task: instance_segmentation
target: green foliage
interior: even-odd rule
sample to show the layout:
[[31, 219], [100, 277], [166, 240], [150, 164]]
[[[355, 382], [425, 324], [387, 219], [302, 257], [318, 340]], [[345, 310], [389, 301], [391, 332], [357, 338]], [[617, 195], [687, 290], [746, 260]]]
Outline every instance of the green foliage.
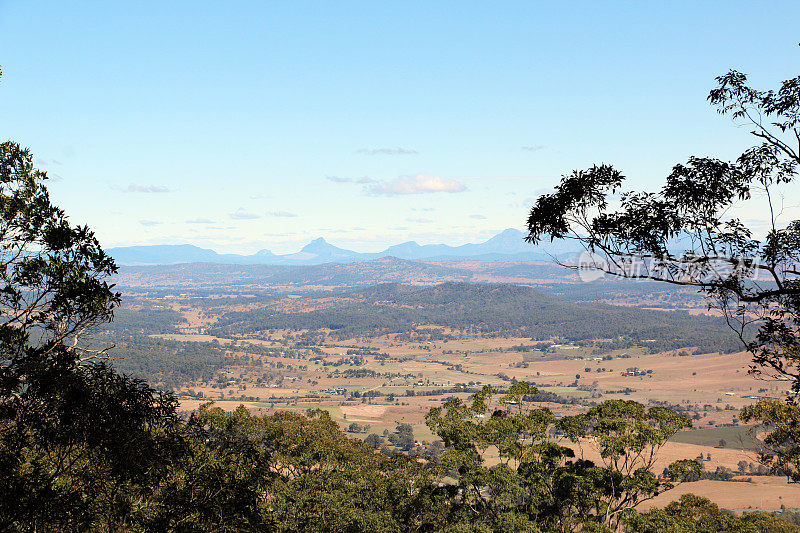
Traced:
[[759, 452], [760, 461], [769, 468], [772, 473], [784, 473], [790, 481], [800, 482], [800, 406], [795, 399], [788, 399], [784, 401], [769, 399], [761, 399], [755, 405], [747, 406], [741, 413], [742, 421], [759, 420], [762, 424], [774, 428], [762, 440], [763, 447]]
[[99, 337], [100, 341], [114, 342], [114, 348], [110, 350], [115, 368], [123, 373], [147, 380], [151, 384], [167, 389], [197, 380], [208, 381], [226, 364], [234, 362], [232, 358], [225, 358], [226, 347], [211, 343], [182, 342], [141, 336], [117, 335]]
[[396, 431], [388, 436], [389, 442], [395, 446], [399, 450], [406, 452], [410, 451], [414, 446], [415, 442], [412, 425], [402, 423], [397, 425]]
[[162, 443], [170, 440], [175, 423], [173, 397], [153, 391], [144, 383], [117, 374], [99, 359], [103, 350], [90, 350], [81, 344], [82, 332], [111, 318], [119, 297], [105, 279], [117, 270], [112, 259], [103, 252], [89, 228], [70, 226], [64, 212], [51, 204], [44, 182], [47, 175], [33, 167], [31, 153], [11, 141], [0, 144], [0, 258], [3, 275], [0, 290], [0, 442], [0, 530], [83, 530], [99, 518], [115, 528], [129, 516], [132, 507], [163, 464]]
[[180, 312], [169, 309], [142, 309], [134, 310], [122, 308], [115, 310], [114, 321], [103, 326], [104, 330], [118, 335], [123, 334], [165, 334], [177, 332], [176, 327], [187, 322]]
[[[749, 86], [745, 75], [733, 70], [719, 77], [708, 98], [719, 112], [750, 128], [760, 144], [745, 151], [732, 163], [706, 157], [692, 157], [684, 164], [675, 165], [659, 192], [621, 192], [624, 175], [609, 165], [599, 165], [564, 176], [553, 194], [540, 196], [528, 215], [529, 242], [538, 242], [544, 238], [578, 240], [592, 255], [587, 265], [622, 278], [646, 279], [693, 287], [707, 296], [710, 305], [719, 309], [753, 358], [752, 373], [790, 378], [794, 392], [800, 391], [800, 220], [782, 220], [780, 208], [774, 202], [796, 178], [800, 161], [800, 76], [784, 81], [778, 90], [762, 91]], [[763, 238], [755, 238], [753, 230], [730, 213], [757, 198], [766, 199], [769, 230]], [[763, 456], [770, 464], [796, 468], [798, 464], [773, 447], [772, 458]], [[766, 404], [750, 412], [748, 419], [797, 413], [787, 411], [780, 413]], [[779, 433], [769, 444], [783, 444], [794, 450], [794, 443]], [[610, 196], [620, 194], [619, 206], [609, 203]]]
[[417, 463], [405, 456], [384, 456], [358, 440], [346, 437], [324, 411], [311, 411], [306, 415], [284, 412], [262, 417], [253, 416], [242, 406], [231, 414], [205, 404], [186, 426], [193, 450], [175, 463], [172, 471], [155, 489], [152, 496], [154, 513], [144, 519], [149, 530], [238, 531], [266, 530], [273, 531], [302, 531], [311, 528], [322, 531], [392, 531], [441, 528], [445, 488], [435, 486]]
[[[0, 143], [0, 258], [3, 274], [0, 304], [4, 312], [0, 332], [0, 341], [15, 353], [5, 353], [3, 358], [13, 366], [24, 355], [19, 352], [36, 347], [53, 346], [90, 326], [111, 319], [113, 307], [119, 302], [119, 295], [112, 292], [104, 278], [117, 271], [113, 260], [105, 254], [88, 228], [70, 226], [64, 212], [51, 204], [44, 182], [47, 178], [46, 173], [33, 168], [31, 152], [10, 141]], [[37, 334], [34, 339], [30, 334], [34, 326]]]
[[[440, 471], [457, 477], [461, 499], [453, 502], [454, 509], [465, 517], [475, 510], [489, 528], [498, 528], [498, 517], [512, 517], [517, 521], [542, 530], [572, 530], [580, 526], [616, 527], [624, 511], [672, 486], [656, 477], [651, 471], [656, 451], [678, 430], [689, 425], [688, 420], [664, 408], [647, 408], [634, 402], [608, 401], [582, 415], [556, 419], [548, 409], [535, 409], [524, 405], [526, 396], [536, 395], [536, 389], [523, 382], [518, 382], [500, 399], [497, 407], [490, 406], [494, 390], [488, 386], [472, 397], [471, 404], [455, 398], [430, 411], [425, 419], [432, 431], [444, 441], [446, 448], [440, 459]], [[589, 444], [600, 448], [603, 465], [576, 458], [573, 449], [555, 443], [549, 436], [555, 427], [576, 443]], [[499, 465], [488, 466], [485, 459], [490, 452], [499, 455]], [[691, 460], [674, 465], [674, 471], [689, 470]]]
[[80, 365], [58, 364], [29, 379], [27, 396], [36, 396], [42, 410], [24, 409], [4, 418], [0, 438], [0, 491], [4, 496], [0, 501], [0, 530], [84, 530], [92, 524], [103, 523], [111, 527], [123, 527], [135, 517], [138, 506], [149, 497], [151, 487], [168, 468], [175, 434], [180, 425], [174, 415], [175, 403], [171, 396], [154, 393], [146, 384], [119, 375], [103, 364]]

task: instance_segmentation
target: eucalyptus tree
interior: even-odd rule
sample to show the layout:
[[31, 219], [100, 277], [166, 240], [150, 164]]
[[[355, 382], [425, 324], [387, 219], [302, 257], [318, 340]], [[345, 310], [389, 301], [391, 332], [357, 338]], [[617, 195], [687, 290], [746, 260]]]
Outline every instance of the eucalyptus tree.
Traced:
[[[664, 408], [647, 408], [633, 401], [607, 401], [581, 415], [556, 418], [548, 408], [536, 408], [529, 400], [538, 390], [524, 382], [517, 382], [497, 401], [493, 400], [496, 391], [488, 385], [472, 396], [470, 403], [455, 397], [427, 414], [426, 421], [431, 430], [443, 440], [446, 447], [438, 462], [441, 475], [448, 474], [456, 478], [459, 490], [451, 505], [451, 521], [456, 522], [474, 522], [492, 530], [569, 531], [581, 530], [610, 531], [619, 526], [622, 518], [638, 504], [672, 488], [674, 483], [652, 474], [657, 451], [680, 429], [691, 426], [688, 419]], [[674, 479], [680, 481], [691, 471], [699, 475], [700, 465], [692, 460], [681, 460], [669, 466]], [[599, 454], [599, 462], [576, 457], [576, 449], [589, 446]]]
[[104, 361], [104, 348], [90, 348], [82, 339], [93, 326], [111, 319], [120, 297], [107, 280], [117, 269], [87, 226], [72, 226], [63, 210], [52, 204], [46, 187], [47, 173], [34, 168], [32, 153], [13, 141], [0, 143], [0, 494], [0, 529], [79, 529], [99, 520], [112, 525], [126, 515], [138, 497], [136, 488], [147, 484], [161, 449], [152, 431], [174, 425], [174, 398], [117, 373]]
[[[692, 157], [684, 164], [675, 165], [658, 192], [623, 191], [624, 174], [610, 165], [597, 165], [565, 175], [553, 193], [538, 197], [527, 219], [528, 241], [536, 244], [544, 239], [573, 239], [585, 247], [580, 264], [570, 264], [572, 268], [589, 268], [626, 278], [654, 280], [676, 285], [694, 287], [707, 296], [709, 305], [719, 308], [752, 356], [751, 373], [790, 381], [794, 395], [800, 390], [800, 220], [787, 218], [797, 186], [796, 179], [800, 157], [800, 76], [784, 81], [777, 90], [759, 90], [749, 86], [746, 75], [733, 70], [720, 77], [707, 98], [717, 111], [750, 128], [758, 143], [742, 153], [735, 161], [728, 162], [709, 157]], [[764, 215], [767, 229], [761, 235], [735, 214], [742, 209], [756, 210]], [[794, 454], [800, 456], [795, 444]]]

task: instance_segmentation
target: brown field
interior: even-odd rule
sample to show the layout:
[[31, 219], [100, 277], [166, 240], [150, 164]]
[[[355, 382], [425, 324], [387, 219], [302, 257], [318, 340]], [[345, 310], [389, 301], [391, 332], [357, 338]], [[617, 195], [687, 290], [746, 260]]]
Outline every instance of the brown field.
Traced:
[[[612, 360], [596, 361], [582, 349], [566, 346], [557, 350], [559, 359], [551, 360], [512, 350], [514, 346], [531, 343], [527, 338], [472, 339], [422, 344], [400, 344], [388, 336], [359, 344], [404, 360], [380, 360], [368, 355], [360, 369], [379, 373], [375, 376], [355, 377], [339, 376], [329, 367], [297, 357], [257, 357], [265, 365], [282, 364], [283, 385], [262, 386], [251, 382], [246, 384], [246, 391], [237, 391], [256, 398], [261, 402], [291, 401], [301, 405], [341, 405], [346, 398], [326, 391], [334, 387], [343, 387], [349, 392], [378, 391], [385, 395], [374, 398], [347, 401], [386, 406], [386, 394], [395, 393], [397, 407], [404, 403], [421, 412], [431, 406], [431, 399], [443, 400], [441, 396], [405, 396], [406, 391], [448, 388], [458, 383], [502, 386], [507, 383], [498, 373], [519, 380], [526, 380], [565, 397], [586, 398], [595, 393], [596, 399], [621, 398], [647, 402], [651, 400], [665, 401], [675, 404], [697, 404], [699, 418], [694, 427], [711, 427], [734, 422], [741, 408], [754, 402], [749, 396], [780, 396], [786, 387], [784, 382], [759, 380], [747, 373], [749, 360], [747, 354], [712, 354], [678, 357], [671, 353], [651, 354], [635, 349], [615, 353]], [[226, 390], [196, 383], [186, 385], [212, 399], [227, 399]], [[333, 363], [345, 356], [346, 348], [331, 344], [323, 347], [321, 360]], [[214, 338], [206, 335], [162, 335], [166, 338], [210, 342]], [[246, 382], [253, 369], [230, 367], [226, 372]], [[621, 374], [630, 367], [653, 371], [645, 376], [629, 376]], [[279, 345], [279, 340], [248, 340], [250, 344]], [[247, 346], [237, 343], [233, 353], [247, 353]], [[575, 410], [574, 406], [565, 405], [556, 408], [565, 412]], [[195, 404], [188, 399], [181, 399], [183, 409]], [[415, 416], [405, 412], [404, 418], [411, 416], [422, 423], [422, 414]], [[381, 418], [384, 422], [392, 411], [388, 409]], [[527, 368], [518, 367], [527, 359]]]
[[[757, 462], [757, 457], [755, 453], [747, 451], [674, 442], [668, 442], [658, 452], [654, 466], [655, 472], [660, 472], [671, 463], [681, 459], [694, 458], [701, 454], [705, 456], [710, 455], [711, 460], [704, 461], [705, 470], [712, 471], [721, 466], [726, 467], [736, 471], [738, 462], [744, 460], [750, 462]], [[576, 457], [591, 460], [599, 464], [602, 462], [599, 452], [589, 444], [577, 445], [562, 442], [562, 444], [572, 447], [576, 452]]]
[[787, 483], [785, 478], [770, 476], [748, 476], [739, 479], [751, 478], [750, 482], [733, 481], [729, 482], [706, 480], [682, 484], [671, 490], [661, 494], [655, 498], [641, 504], [638, 508], [644, 510], [655, 507], [662, 507], [675, 500], [684, 494], [691, 493], [708, 498], [721, 507], [739, 512], [755, 510], [776, 511], [781, 509], [781, 505], [785, 505], [788, 509], [800, 508], [800, 487]]

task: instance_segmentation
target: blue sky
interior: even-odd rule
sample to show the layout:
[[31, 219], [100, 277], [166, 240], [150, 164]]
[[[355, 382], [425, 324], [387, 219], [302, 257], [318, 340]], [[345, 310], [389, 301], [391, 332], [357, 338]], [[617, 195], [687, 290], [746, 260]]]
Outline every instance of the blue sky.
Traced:
[[746, 131], [720, 116], [704, 101], [717, 76], [733, 67], [749, 74], [755, 86], [770, 88], [798, 73], [800, 2], [637, 3], [471, 2], [129, 2], [0, 2], [0, 60], [5, 74], [0, 86], [0, 136], [28, 145], [54, 179], [49, 188], [76, 223], [89, 223], [106, 247], [136, 244], [190, 243], [223, 251], [252, 252], [263, 248], [289, 253], [316, 236], [358, 251], [375, 251], [406, 240], [457, 244], [480, 241], [507, 227], [522, 228], [530, 200], [556, 183], [561, 174], [599, 162], [613, 163], [628, 176], [630, 188], [656, 188], [671, 167], [693, 154], [732, 158], [752, 143]]

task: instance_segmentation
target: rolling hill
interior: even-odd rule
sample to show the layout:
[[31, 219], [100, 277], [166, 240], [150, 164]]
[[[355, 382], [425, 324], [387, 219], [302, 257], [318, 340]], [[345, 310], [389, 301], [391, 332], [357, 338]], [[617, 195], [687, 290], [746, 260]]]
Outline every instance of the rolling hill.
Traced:
[[722, 319], [706, 316], [692, 316], [687, 313], [647, 310], [607, 305], [574, 303], [546, 295], [530, 287], [506, 284], [449, 283], [423, 287], [398, 284], [383, 284], [341, 294], [331, 300], [331, 295], [324, 295], [324, 305], [315, 306], [313, 298], [304, 299], [303, 310], [288, 310], [283, 306], [270, 306], [245, 312], [228, 312], [221, 317], [212, 332], [220, 336], [256, 333], [271, 329], [325, 331], [339, 339], [380, 336], [391, 333], [402, 333], [439, 328], [482, 335], [529, 337], [534, 340], [544, 340], [559, 337], [572, 341], [583, 341], [593, 339], [623, 340], [659, 351], [688, 347], [699, 347], [701, 351], [737, 351], [741, 345]]

